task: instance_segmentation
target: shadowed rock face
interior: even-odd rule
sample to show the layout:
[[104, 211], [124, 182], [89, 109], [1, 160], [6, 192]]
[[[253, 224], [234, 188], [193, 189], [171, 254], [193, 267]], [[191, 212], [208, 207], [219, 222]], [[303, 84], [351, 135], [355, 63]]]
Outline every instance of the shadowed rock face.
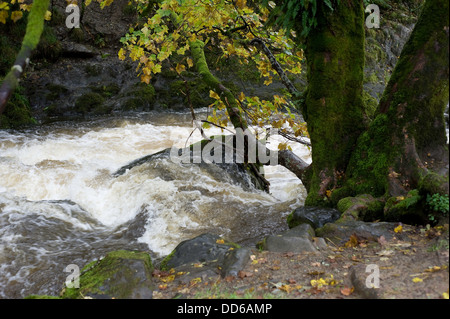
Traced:
[[320, 207], [307, 207], [303, 206], [294, 210], [291, 214], [288, 220], [288, 223], [291, 228], [297, 225], [306, 223], [310, 225], [314, 229], [322, 227], [327, 223], [331, 223], [335, 221], [340, 217], [341, 213], [337, 209], [333, 209]]

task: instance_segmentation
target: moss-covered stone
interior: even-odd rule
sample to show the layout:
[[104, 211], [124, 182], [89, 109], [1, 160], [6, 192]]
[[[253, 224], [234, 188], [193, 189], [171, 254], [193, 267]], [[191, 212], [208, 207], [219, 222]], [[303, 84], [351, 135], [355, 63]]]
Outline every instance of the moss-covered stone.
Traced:
[[424, 212], [425, 208], [424, 206], [425, 202], [418, 189], [415, 189], [408, 192], [407, 196], [393, 197], [388, 199], [384, 208], [384, 216], [385, 220], [390, 221], [400, 221], [409, 224], [425, 224], [427, 221], [427, 217]]
[[58, 39], [54, 30], [51, 26], [45, 25], [42, 33], [40, 41], [33, 53], [33, 58], [44, 59], [48, 61], [56, 61], [61, 55], [62, 51], [62, 47], [61, 43]]
[[77, 99], [75, 103], [75, 110], [79, 113], [85, 115], [89, 113], [98, 114], [103, 114], [108, 113], [108, 108], [104, 106], [105, 99], [102, 95], [94, 92], [89, 92], [84, 94]]
[[356, 197], [347, 197], [340, 200], [337, 205], [338, 210], [342, 213], [340, 220], [354, 220], [373, 221], [379, 219], [383, 216], [383, 211], [384, 203], [382, 200], [375, 198], [368, 194], [363, 194]]
[[33, 118], [28, 99], [25, 94], [23, 87], [18, 86], [7, 103], [6, 108], [4, 113], [0, 115], [0, 129], [15, 128], [36, 124], [36, 120]]
[[46, 96], [46, 99], [50, 101], [53, 101], [57, 99], [62, 95], [68, 92], [68, 90], [65, 86], [58, 84], [52, 83], [50, 83], [46, 85], [46, 89], [50, 91], [49, 92]]
[[148, 253], [122, 250], [109, 252], [103, 259], [89, 264], [83, 271], [80, 277], [80, 288], [65, 288], [62, 293], [62, 298], [67, 299], [82, 299], [87, 297], [103, 299], [107, 298], [126, 299], [130, 299], [151, 298], [153, 287], [151, 276], [153, 269], [151, 258]]
[[147, 84], [139, 82], [132, 87], [129, 91], [125, 93], [125, 96], [129, 98], [123, 103], [123, 109], [128, 111], [143, 110], [148, 110], [152, 108], [154, 104], [156, 95], [155, 89], [151, 84]]

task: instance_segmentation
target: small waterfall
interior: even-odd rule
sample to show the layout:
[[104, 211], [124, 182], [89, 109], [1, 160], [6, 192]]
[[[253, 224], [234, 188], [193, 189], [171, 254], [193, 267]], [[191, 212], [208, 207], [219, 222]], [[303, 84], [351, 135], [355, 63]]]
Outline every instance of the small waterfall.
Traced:
[[[0, 298], [20, 298], [30, 294], [58, 294], [67, 275], [64, 270], [67, 265], [75, 264], [80, 267], [111, 250], [122, 249], [136, 249], [149, 251], [155, 258], [165, 256], [181, 241], [206, 232], [216, 233], [237, 242], [251, 243], [286, 226], [285, 217], [296, 207], [302, 204], [306, 194], [299, 180], [290, 172], [279, 166], [266, 167], [266, 177], [271, 183], [271, 194], [247, 186], [233, 173], [214, 166], [175, 163], [167, 157], [158, 157], [126, 170], [122, 175], [113, 175], [117, 170], [136, 159], [174, 146], [183, 148], [193, 129], [188, 114], [180, 113], [158, 114], [149, 113], [126, 117], [96, 120], [84, 123], [60, 123], [24, 131], [0, 131]], [[293, 145], [295, 153], [309, 161], [309, 151], [301, 145]], [[222, 134], [220, 129], [212, 129], [208, 134]], [[192, 135], [194, 141], [202, 139], [198, 132]], [[274, 140], [270, 146], [276, 148], [279, 141]]]

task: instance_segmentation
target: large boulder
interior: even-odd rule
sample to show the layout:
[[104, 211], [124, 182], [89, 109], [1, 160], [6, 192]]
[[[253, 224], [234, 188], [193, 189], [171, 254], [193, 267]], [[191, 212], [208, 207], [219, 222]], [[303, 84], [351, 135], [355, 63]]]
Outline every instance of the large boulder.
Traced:
[[308, 223], [313, 229], [323, 227], [327, 223], [331, 223], [335, 221], [339, 218], [341, 214], [338, 210], [330, 208], [318, 207], [311, 207], [303, 206], [294, 210], [288, 217], [287, 221], [290, 228], [292, 228], [300, 224]]
[[[179, 271], [189, 272], [196, 275], [197, 277], [202, 276], [212, 277], [219, 274], [223, 277], [230, 275], [237, 276], [238, 272], [243, 269], [250, 258], [251, 252], [249, 248], [243, 248], [231, 242], [227, 242], [219, 236], [214, 234], [206, 233], [198, 236], [192, 239], [186, 240], [178, 244], [174, 250], [161, 262], [161, 269], [166, 270], [175, 268]], [[190, 276], [184, 276], [185, 278], [190, 278]]]
[[262, 242], [260, 246], [262, 249], [275, 252], [290, 252], [294, 253], [311, 252], [317, 252], [321, 249], [326, 247], [325, 242], [321, 239], [315, 238], [315, 233], [313, 229], [310, 225], [305, 223], [297, 226], [285, 232], [278, 234], [267, 236]]
[[382, 235], [387, 240], [391, 240], [395, 234], [394, 230], [398, 225], [398, 223], [388, 222], [374, 222], [352, 221], [344, 221], [337, 223], [329, 223], [322, 227], [316, 230], [316, 235], [327, 239], [337, 245], [347, 242], [353, 234], [362, 240], [377, 241]]
[[63, 299], [81, 299], [85, 298], [102, 299], [151, 299], [154, 288], [152, 280], [153, 265], [149, 254], [142, 252], [120, 250], [108, 253], [104, 258], [89, 264], [83, 269], [79, 279], [79, 288], [75, 287], [65, 288], [61, 294]]

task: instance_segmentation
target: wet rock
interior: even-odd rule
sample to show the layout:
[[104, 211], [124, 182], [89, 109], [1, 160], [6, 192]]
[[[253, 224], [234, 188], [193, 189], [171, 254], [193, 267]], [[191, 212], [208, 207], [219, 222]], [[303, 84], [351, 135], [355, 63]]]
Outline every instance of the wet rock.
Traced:
[[225, 257], [225, 253], [233, 246], [219, 243], [217, 242], [221, 240], [220, 236], [212, 234], [206, 233], [185, 241], [184, 241], [177, 245], [173, 251], [162, 263], [162, 267], [167, 269], [174, 268], [187, 264], [216, 262], [221, 263]]
[[223, 277], [230, 275], [236, 276], [244, 267], [249, 260], [251, 252], [249, 248], [241, 248], [234, 244], [229, 242], [225, 242], [220, 236], [208, 233], [206, 233], [182, 242], [161, 262], [161, 268], [166, 269], [175, 268], [179, 271], [189, 273], [181, 279], [187, 281], [194, 277], [213, 277], [219, 274]]
[[360, 294], [363, 298], [368, 299], [379, 299], [380, 297], [378, 292], [379, 284], [373, 280], [369, 277], [370, 273], [365, 271], [368, 270], [366, 265], [356, 265], [351, 267], [350, 272], [350, 279], [356, 293]]
[[379, 219], [383, 217], [383, 208], [385, 204], [383, 200], [377, 199], [368, 194], [363, 194], [356, 197], [347, 197], [340, 200], [337, 205], [338, 209], [342, 214], [340, 218], [343, 220], [356, 220], [371, 221]]
[[301, 224], [283, 233], [266, 237], [262, 243], [261, 248], [265, 250], [276, 252], [291, 252], [295, 253], [308, 252], [317, 252], [319, 249], [324, 248], [323, 242], [317, 241], [314, 238], [315, 234], [313, 228], [308, 224]]
[[335, 245], [343, 244], [349, 240], [350, 236], [355, 235], [362, 240], [368, 240], [377, 241], [382, 235], [387, 240], [394, 238], [394, 228], [398, 226], [398, 223], [384, 222], [374, 222], [352, 221], [344, 221], [339, 223], [329, 223], [322, 227], [316, 230], [316, 235], [332, 241]]
[[62, 55], [66, 57], [79, 58], [91, 58], [97, 55], [98, 55], [98, 53], [95, 48], [92, 47], [88, 45], [72, 42], [63, 42], [62, 45]]
[[140, 252], [121, 250], [108, 253], [103, 259], [94, 262], [86, 266], [79, 279], [80, 288], [65, 288], [61, 297], [68, 299], [81, 299], [85, 298], [102, 299], [151, 299], [154, 288], [152, 281], [153, 266], [150, 256], [144, 252]]
[[288, 224], [291, 228], [301, 224], [307, 223], [314, 229], [322, 227], [327, 223], [331, 223], [335, 221], [339, 218], [341, 214], [338, 210], [329, 208], [317, 207], [307, 207], [303, 206], [296, 209], [289, 215], [288, 220]]

